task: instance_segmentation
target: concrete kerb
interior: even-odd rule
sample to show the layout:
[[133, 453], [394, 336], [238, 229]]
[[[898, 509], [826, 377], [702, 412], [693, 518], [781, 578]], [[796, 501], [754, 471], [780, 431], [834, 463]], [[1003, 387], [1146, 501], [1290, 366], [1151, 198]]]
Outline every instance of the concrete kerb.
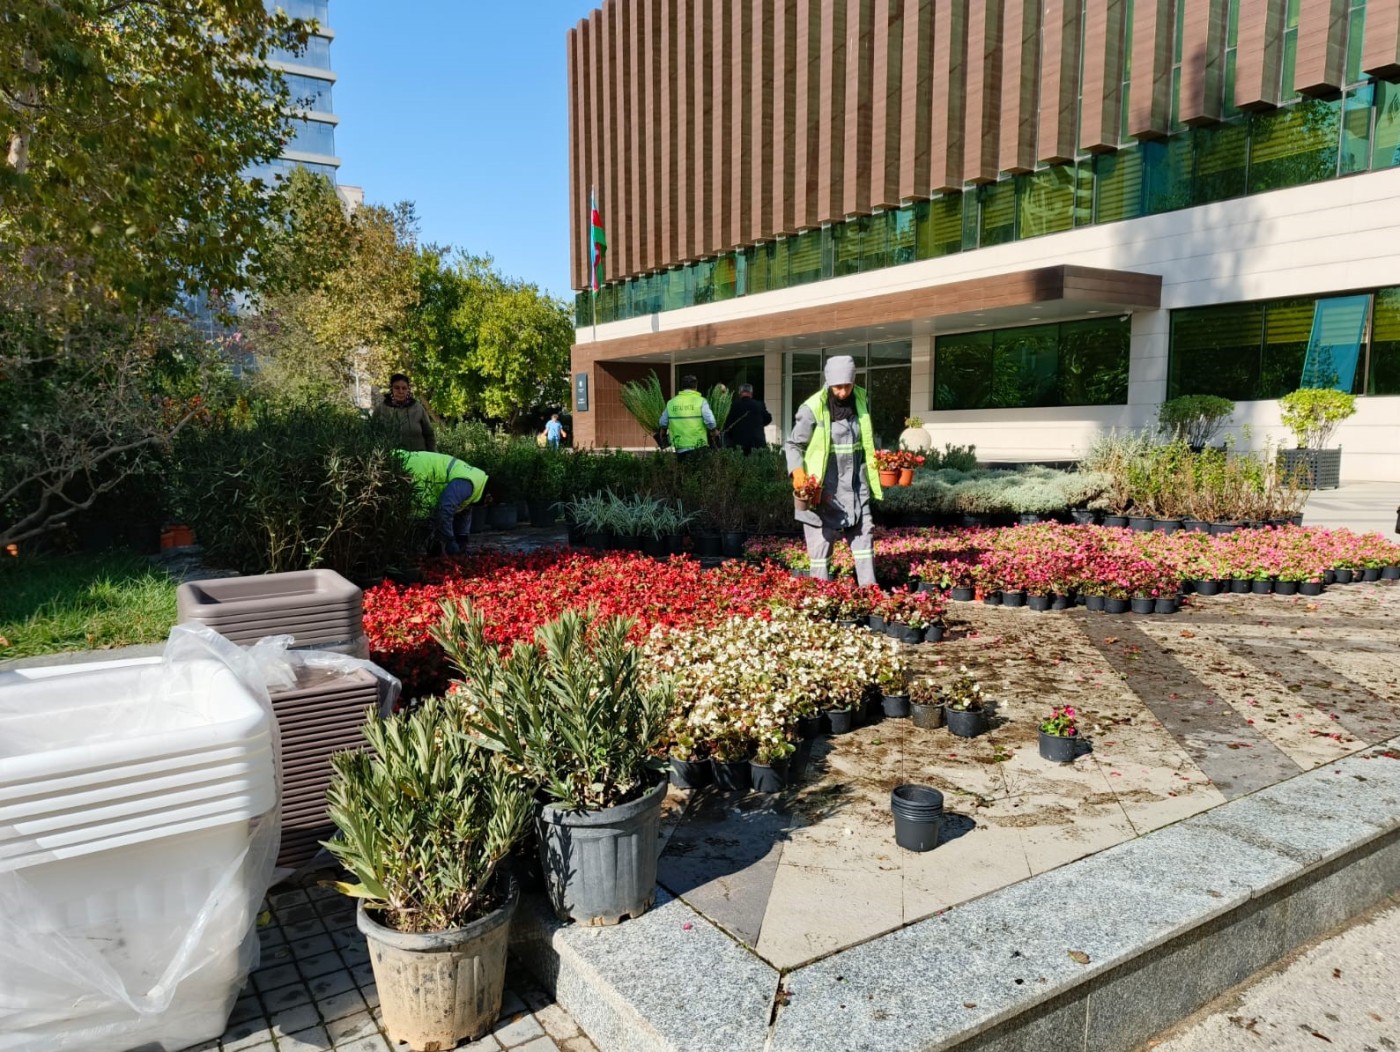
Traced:
[[1400, 890], [1400, 737], [1155, 832], [998, 891], [782, 975], [681, 901], [661, 893], [653, 912], [612, 929], [582, 929], [557, 925], [542, 903], [518, 916], [512, 949], [605, 1052], [858, 1052], [892, 1052], [1076, 1050], [1102, 1052], [1132, 1049], [1278, 958]]

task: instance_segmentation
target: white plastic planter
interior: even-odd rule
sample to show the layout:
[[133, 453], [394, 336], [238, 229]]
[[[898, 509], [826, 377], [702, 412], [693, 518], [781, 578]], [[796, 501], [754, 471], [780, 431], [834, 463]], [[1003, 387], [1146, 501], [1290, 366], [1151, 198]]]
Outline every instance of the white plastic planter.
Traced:
[[211, 633], [176, 630], [163, 660], [28, 670], [0, 682], [0, 1048], [3, 1052], [186, 1047], [220, 1035], [247, 973], [256, 963], [255, 915], [270, 879], [277, 827], [276, 729], [261, 678], [241, 651]]

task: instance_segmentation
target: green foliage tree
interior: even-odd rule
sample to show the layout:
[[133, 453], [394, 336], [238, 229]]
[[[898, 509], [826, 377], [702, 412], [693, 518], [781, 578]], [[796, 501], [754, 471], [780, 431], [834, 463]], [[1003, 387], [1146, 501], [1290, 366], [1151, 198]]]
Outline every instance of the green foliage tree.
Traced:
[[573, 338], [573, 321], [567, 304], [544, 293], [535, 285], [505, 278], [494, 267], [491, 258], [460, 254], [452, 263], [445, 263], [443, 249], [431, 248], [420, 252], [418, 271], [419, 302], [410, 325], [409, 357], [416, 382], [438, 412], [451, 417], [484, 416], [516, 429], [523, 413], [533, 407], [562, 404], [568, 395], [568, 357]]
[[7, 149], [0, 171], [0, 250], [14, 263], [36, 246], [88, 264], [82, 271], [126, 300], [168, 302], [179, 288], [234, 290], [245, 286], [248, 260], [256, 260], [267, 222], [279, 205], [262, 180], [244, 176], [248, 169], [277, 157], [286, 134], [287, 91], [280, 74], [264, 64], [274, 48], [303, 47], [309, 24], [266, 13], [261, 0], [33, 0], [6, 6], [0, 18], [0, 131]]

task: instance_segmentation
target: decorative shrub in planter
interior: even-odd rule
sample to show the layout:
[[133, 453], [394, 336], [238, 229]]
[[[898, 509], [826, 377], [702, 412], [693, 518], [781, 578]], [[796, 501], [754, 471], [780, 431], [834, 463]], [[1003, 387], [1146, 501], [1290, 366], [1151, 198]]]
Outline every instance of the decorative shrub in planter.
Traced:
[[1285, 450], [1280, 453], [1283, 469], [1287, 474], [1302, 473], [1311, 489], [1337, 488], [1340, 483], [1340, 447], [1328, 450], [1327, 445], [1340, 423], [1356, 413], [1355, 396], [1331, 387], [1303, 387], [1279, 399], [1282, 422], [1294, 432], [1299, 447], [1295, 450]]
[[413, 714], [366, 721], [361, 728], [370, 750], [340, 752], [331, 761], [335, 773], [328, 792], [329, 814], [341, 833], [327, 845], [356, 881], [336, 886], [360, 901], [356, 923], [366, 938], [389, 1038], [418, 1050], [446, 1048], [487, 1034], [500, 1014], [510, 919], [517, 903], [516, 889], [498, 867], [527, 828], [534, 810], [528, 787], [463, 729], [455, 702], [431, 697]]
[[1074, 759], [1078, 744], [1077, 712], [1073, 706], [1054, 707], [1051, 714], [1039, 725], [1039, 753], [1042, 758], [1056, 763], [1068, 763]]
[[663, 682], [655, 685], [643, 681], [643, 654], [628, 641], [634, 622], [617, 616], [599, 620], [571, 610], [536, 630], [536, 646], [515, 646], [506, 657], [485, 640], [483, 618], [462, 606], [447, 605], [433, 635], [464, 677], [453, 689], [468, 706], [470, 728], [516, 770], [525, 773], [547, 800], [537, 821], [541, 862], [551, 902], [559, 918], [591, 925], [614, 923], [643, 914], [655, 899], [656, 839], [667, 782], [655, 757], [664, 739], [673, 699]]

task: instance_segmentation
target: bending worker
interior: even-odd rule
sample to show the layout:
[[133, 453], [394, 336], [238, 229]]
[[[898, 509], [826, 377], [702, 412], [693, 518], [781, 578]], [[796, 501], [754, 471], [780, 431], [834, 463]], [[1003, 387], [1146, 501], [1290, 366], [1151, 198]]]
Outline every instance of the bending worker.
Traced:
[[875, 585], [872, 520], [870, 502], [882, 498], [875, 459], [873, 436], [866, 389], [855, 386], [855, 361], [849, 356], [836, 356], [825, 363], [825, 386], [799, 407], [792, 431], [785, 444], [788, 469], [796, 490], [813, 477], [822, 483], [822, 497], [809, 511], [795, 511], [795, 519], [803, 524], [813, 579], [829, 580], [829, 558], [837, 538], [844, 538], [851, 547], [858, 585]]
[[447, 555], [457, 555], [466, 545], [471, 531], [473, 506], [483, 499], [489, 479], [483, 471], [445, 453], [422, 451], [399, 451], [398, 455], [415, 481], [418, 514], [431, 519], [433, 530], [433, 544], [439, 545]]

